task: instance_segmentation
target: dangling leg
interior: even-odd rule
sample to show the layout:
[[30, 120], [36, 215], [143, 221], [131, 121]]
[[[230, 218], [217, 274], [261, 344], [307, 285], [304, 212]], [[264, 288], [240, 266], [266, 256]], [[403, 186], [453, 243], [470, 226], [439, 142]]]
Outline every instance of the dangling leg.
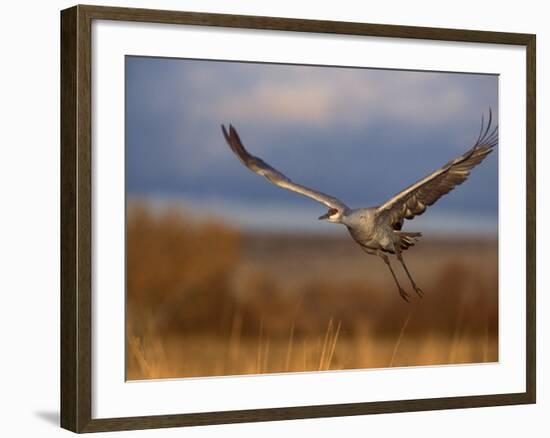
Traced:
[[387, 265], [393, 277], [398, 288], [399, 293], [400, 295], [405, 301], [410, 302], [409, 297], [410, 296], [401, 286], [390, 263], [388, 256], [380, 251], [378, 251], [377, 254]]
[[401, 263], [411, 283], [413, 288], [420, 297], [423, 297], [424, 294], [422, 290], [417, 286], [404, 262], [401, 252], [397, 252], [396, 255], [398, 259]]

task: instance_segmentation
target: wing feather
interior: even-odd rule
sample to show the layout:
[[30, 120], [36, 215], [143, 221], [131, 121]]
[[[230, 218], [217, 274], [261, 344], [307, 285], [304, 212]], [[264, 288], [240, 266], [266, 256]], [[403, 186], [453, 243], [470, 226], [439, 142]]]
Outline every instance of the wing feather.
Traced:
[[322, 203], [330, 208], [344, 210], [348, 208], [346, 205], [336, 198], [293, 182], [293, 181], [258, 157], [252, 155], [245, 149], [235, 128], [230, 124], [228, 133], [224, 125], [222, 125], [222, 131], [226, 141], [235, 154], [244, 165], [254, 172], [266, 178], [272, 183], [278, 186], [301, 194]]
[[479, 135], [473, 147], [462, 155], [449, 162], [437, 170], [413, 184], [391, 198], [377, 209], [378, 214], [387, 214], [394, 229], [401, 229], [404, 219], [411, 219], [423, 213], [428, 206], [432, 205], [443, 196], [465, 181], [473, 168], [483, 161], [498, 143], [498, 125], [491, 129], [492, 113], [489, 109], [489, 120], [485, 127], [483, 117]]

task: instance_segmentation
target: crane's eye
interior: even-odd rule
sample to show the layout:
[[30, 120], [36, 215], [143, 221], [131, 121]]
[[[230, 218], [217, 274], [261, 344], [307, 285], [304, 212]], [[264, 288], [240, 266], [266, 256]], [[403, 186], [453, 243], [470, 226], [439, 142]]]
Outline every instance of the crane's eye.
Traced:
[[334, 214], [338, 213], [338, 210], [333, 208], [330, 208], [328, 212], [330, 216], [334, 215]]

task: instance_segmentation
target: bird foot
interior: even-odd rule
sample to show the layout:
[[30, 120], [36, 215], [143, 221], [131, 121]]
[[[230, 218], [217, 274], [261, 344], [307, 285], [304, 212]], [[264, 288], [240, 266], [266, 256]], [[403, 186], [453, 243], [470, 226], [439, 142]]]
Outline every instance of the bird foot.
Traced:
[[400, 288], [399, 289], [399, 293], [400, 295], [405, 301], [410, 303], [410, 294], [405, 291], [404, 289]]
[[413, 287], [415, 291], [418, 295], [418, 296], [422, 298], [424, 296], [424, 292], [419, 287], [415, 285], [413, 285]]

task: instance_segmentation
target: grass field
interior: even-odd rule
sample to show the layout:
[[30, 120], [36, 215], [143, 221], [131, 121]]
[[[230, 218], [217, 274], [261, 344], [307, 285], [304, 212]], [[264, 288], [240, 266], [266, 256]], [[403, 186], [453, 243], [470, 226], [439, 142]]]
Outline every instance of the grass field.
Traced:
[[[364, 254], [342, 228], [341, 236], [252, 233], [230, 227], [218, 221], [193, 218], [181, 210], [152, 211], [143, 204], [130, 204], [128, 212], [127, 235], [127, 379], [142, 379], [288, 372], [487, 362], [498, 361], [498, 248], [496, 239], [465, 238], [444, 240], [425, 237], [404, 255], [408, 266], [425, 293], [422, 299], [415, 295], [409, 305], [400, 298], [387, 268], [378, 258]], [[403, 285], [414, 294], [400, 266], [393, 265]]]

